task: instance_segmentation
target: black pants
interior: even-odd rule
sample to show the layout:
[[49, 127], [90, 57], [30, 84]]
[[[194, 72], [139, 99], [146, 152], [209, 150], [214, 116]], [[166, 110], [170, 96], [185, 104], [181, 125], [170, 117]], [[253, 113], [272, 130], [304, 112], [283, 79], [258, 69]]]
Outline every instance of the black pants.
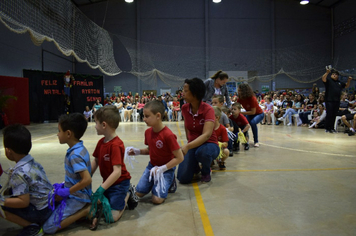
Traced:
[[325, 124], [325, 128], [326, 130], [330, 130], [334, 129], [334, 125], [337, 113], [339, 109], [340, 103], [341, 102], [326, 102], [326, 113]]

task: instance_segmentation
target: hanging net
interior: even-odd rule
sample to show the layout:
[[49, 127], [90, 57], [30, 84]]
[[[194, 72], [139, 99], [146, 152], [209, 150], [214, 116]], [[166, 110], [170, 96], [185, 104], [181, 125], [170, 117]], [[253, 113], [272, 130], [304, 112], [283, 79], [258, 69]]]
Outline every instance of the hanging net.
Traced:
[[[85, 62], [93, 69], [98, 68], [107, 75], [113, 76], [122, 72], [116, 64], [114, 57], [113, 39], [120, 41], [130, 56], [132, 67], [131, 71], [127, 71], [149, 85], [156, 86], [159, 80], [172, 87], [181, 87], [186, 78], [198, 77], [205, 79], [207, 72], [220, 70], [229, 71], [242, 71], [247, 72], [247, 78], [231, 78], [235, 81], [243, 81], [248, 82], [259, 81], [265, 83], [275, 79], [277, 75], [284, 74], [294, 81], [301, 83], [311, 83], [319, 80], [325, 72], [325, 65], [331, 65], [345, 76], [355, 76], [355, 69], [356, 57], [341, 51], [342, 56], [334, 55], [334, 63], [332, 63], [331, 40], [317, 41], [285, 48], [263, 49], [234, 47], [230, 48], [222, 46], [206, 49], [202, 41], [202, 47], [177, 46], [149, 43], [109, 33], [91, 21], [69, 1], [60, 0], [54, 1], [20, 0], [2, 1], [0, 8], [0, 20], [11, 30], [17, 33], [29, 32], [34, 43], [39, 46], [44, 40], [53, 41], [60, 51], [67, 56], [72, 55], [80, 62]], [[355, 29], [349, 28], [346, 33], [344, 24], [350, 25], [349, 21], [355, 22], [353, 18], [344, 23], [336, 26], [336, 36], [340, 37]]]
[[45, 40], [52, 41], [63, 54], [67, 56], [73, 55], [79, 62], [85, 62], [93, 69], [99, 68], [104, 74], [112, 76], [121, 73], [114, 59], [113, 43], [107, 31], [100, 27], [90, 20], [69, 1], [62, 0], [50, 1], [26, 0], [13, 0], [9, 1], [1, 1], [0, 8], [0, 20], [12, 31], [19, 33], [29, 33], [34, 44], [38, 46]]

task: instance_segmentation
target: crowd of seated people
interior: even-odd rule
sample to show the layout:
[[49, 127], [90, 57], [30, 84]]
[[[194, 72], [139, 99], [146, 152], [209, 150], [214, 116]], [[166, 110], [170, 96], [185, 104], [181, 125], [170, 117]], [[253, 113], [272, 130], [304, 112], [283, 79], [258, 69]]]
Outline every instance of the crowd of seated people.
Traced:
[[[273, 119], [275, 125], [284, 124], [290, 126], [294, 124], [298, 126], [303, 126], [311, 128], [324, 128], [324, 123], [326, 114], [325, 103], [325, 92], [320, 92], [319, 88], [314, 84], [311, 93], [306, 96], [294, 91], [272, 91], [264, 93], [259, 93], [256, 89], [255, 94], [258, 101], [266, 116], [260, 124], [272, 124]], [[123, 122], [129, 122], [133, 120], [133, 111], [137, 112], [139, 121], [143, 122], [143, 108], [146, 103], [153, 100], [159, 100], [164, 103], [166, 110], [166, 114], [163, 120], [170, 121], [177, 121], [184, 118], [180, 116], [180, 109], [184, 102], [182, 95], [182, 91], [178, 90], [175, 94], [167, 93], [157, 96], [153, 92], [149, 93], [144, 92], [141, 96], [136, 92], [134, 96], [131, 92], [108, 95], [103, 102], [103, 105], [97, 100], [89, 114], [86, 107], [86, 116], [93, 115], [98, 108], [104, 105], [115, 105], [123, 115]], [[356, 117], [354, 116], [356, 104], [355, 99], [355, 92], [351, 94], [344, 92], [340, 100], [340, 110], [338, 114], [341, 118], [339, 122], [345, 125], [345, 132], [348, 132], [350, 136], [355, 134], [355, 121]], [[237, 92], [230, 96], [231, 103], [235, 103], [238, 97]]]

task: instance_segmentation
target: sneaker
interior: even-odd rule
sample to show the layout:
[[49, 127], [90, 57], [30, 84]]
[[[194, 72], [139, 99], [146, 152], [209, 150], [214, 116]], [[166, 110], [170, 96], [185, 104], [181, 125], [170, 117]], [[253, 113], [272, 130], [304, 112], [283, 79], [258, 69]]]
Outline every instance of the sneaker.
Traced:
[[352, 136], [355, 135], [355, 132], [350, 131], [348, 134], [348, 136]]
[[44, 235], [43, 229], [38, 225], [36, 224], [31, 224], [31, 225], [24, 227], [22, 231], [17, 235], [19, 236], [40, 236]]
[[331, 131], [326, 129], [325, 132], [328, 133]]
[[281, 123], [278, 121], [276, 121], [275, 124], [278, 125]]
[[244, 146], [244, 150], [249, 150], [249, 143], [246, 143]]
[[287, 126], [291, 126], [292, 124], [293, 123], [288, 123]]
[[285, 118], [283, 117], [278, 118], [279, 121], [284, 121]]
[[225, 162], [220, 162], [219, 165], [219, 169], [222, 170], [226, 170]]
[[255, 143], [254, 146], [255, 147], [259, 147], [259, 143]]
[[209, 174], [205, 175], [202, 175], [201, 178], [201, 182], [210, 182], [211, 180], [211, 175]]
[[175, 193], [177, 189], [177, 184], [175, 176], [175, 173], [174, 176], [173, 181], [170, 187], [169, 188], [168, 193]]
[[229, 150], [229, 157], [232, 157], [233, 155], [233, 151], [231, 150]]
[[130, 195], [129, 198], [127, 202], [128, 209], [131, 210], [135, 209], [137, 207], [139, 199], [137, 195], [135, 194], [136, 192], [135, 186], [130, 184], [129, 191]]
[[332, 133], [337, 133], [335, 129], [333, 129], [328, 132]]

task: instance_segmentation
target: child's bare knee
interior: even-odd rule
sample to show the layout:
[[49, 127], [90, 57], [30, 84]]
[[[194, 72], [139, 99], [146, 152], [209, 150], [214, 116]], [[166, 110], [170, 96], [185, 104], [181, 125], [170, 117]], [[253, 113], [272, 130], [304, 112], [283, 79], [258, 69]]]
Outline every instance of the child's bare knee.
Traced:
[[156, 196], [154, 196], [153, 194], [152, 199], [153, 204], [157, 204], [157, 205], [162, 203], [166, 200], [164, 198], [160, 198]]

